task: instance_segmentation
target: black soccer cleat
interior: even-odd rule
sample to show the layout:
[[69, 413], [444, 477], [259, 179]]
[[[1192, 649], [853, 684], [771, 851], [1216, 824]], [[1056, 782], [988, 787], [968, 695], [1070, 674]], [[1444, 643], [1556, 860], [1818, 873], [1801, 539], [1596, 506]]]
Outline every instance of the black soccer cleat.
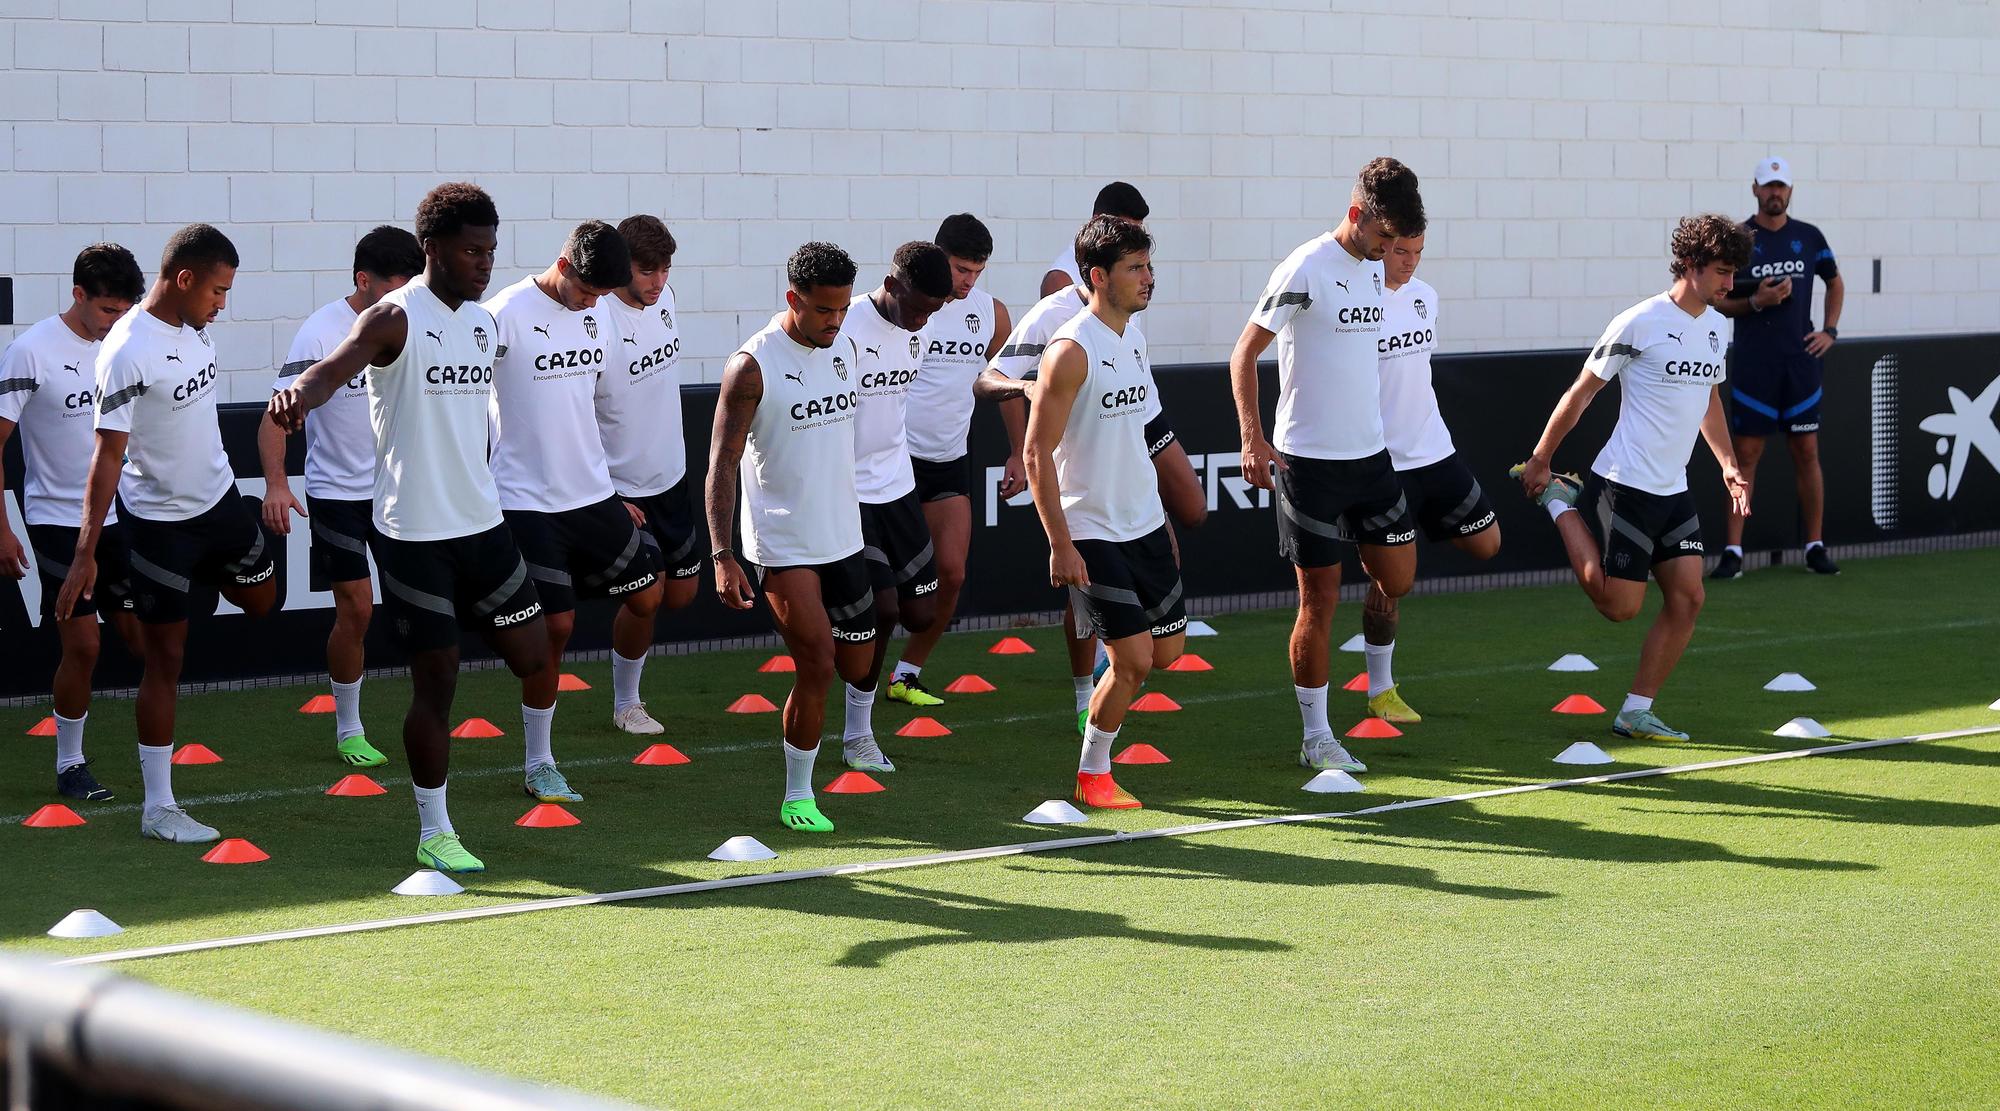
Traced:
[[1838, 575], [1840, 571], [1839, 567], [1831, 558], [1826, 547], [1822, 544], [1808, 549], [1805, 554], [1805, 563], [1811, 572], [1822, 575]]
[[1725, 548], [1708, 577], [1713, 580], [1732, 580], [1743, 576], [1743, 561], [1740, 555]]
[[87, 761], [72, 766], [57, 773], [57, 789], [59, 794], [67, 798], [90, 802], [104, 802], [114, 798], [113, 793], [98, 782], [88, 770]]

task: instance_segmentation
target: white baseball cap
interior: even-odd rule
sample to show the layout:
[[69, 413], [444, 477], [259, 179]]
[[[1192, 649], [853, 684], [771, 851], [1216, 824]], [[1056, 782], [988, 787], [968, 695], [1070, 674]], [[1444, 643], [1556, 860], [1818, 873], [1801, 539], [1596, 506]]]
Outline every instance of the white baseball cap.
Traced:
[[1771, 156], [1759, 162], [1754, 172], [1753, 179], [1756, 185], [1775, 183], [1788, 185], [1792, 184], [1792, 177], [1787, 160], [1777, 156]]

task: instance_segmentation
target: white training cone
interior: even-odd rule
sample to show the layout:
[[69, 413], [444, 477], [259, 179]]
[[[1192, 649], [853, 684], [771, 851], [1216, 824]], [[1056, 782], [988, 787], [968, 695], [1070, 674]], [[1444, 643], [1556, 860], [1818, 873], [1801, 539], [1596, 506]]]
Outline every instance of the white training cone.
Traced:
[[424, 869], [415, 872], [393, 888], [392, 893], [405, 896], [446, 896], [462, 893], [465, 889], [452, 879], [435, 870]]
[[1596, 664], [1581, 654], [1564, 654], [1546, 669], [1552, 672], [1593, 672], [1599, 670]]
[[1596, 744], [1589, 742], [1576, 742], [1554, 758], [1554, 762], [1561, 764], [1590, 765], [1614, 763], [1614, 759]]
[[1072, 824], [1086, 822], [1088, 817], [1069, 802], [1062, 800], [1048, 800], [1022, 817], [1022, 821], [1034, 824]]
[[1359, 792], [1365, 790], [1363, 784], [1347, 772], [1337, 769], [1323, 770], [1303, 786], [1303, 790], [1313, 793], [1336, 793]]
[[78, 939], [110, 936], [124, 932], [122, 927], [95, 909], [79, 909], [70, 913], [47, 931], [48, 936], [69, 939]]
[[1185, 634], [1190, 637], [1203, 636], [1215, 636], [1219, 634], [1213, 627], [1204, 621], [1198, 620], [1189, 620], [1185, 627]]
[[1830, 731], [1816, 720], [1804, 717], [1791, 720], [1774, 731], [1775, 736], [1791, 738], [1812, 739], [1826, 738], [1831, 735]]
[[727, 840], [708, 856], [713, 860], [742, 862], [774, 859], [778, 854], [753, 837], [746, 835], [738, 835]]
[[1989, 710], [2000, 711], [2000, 700], [1997, 700], [1989, 705]]
[[1780, 674], [1764, 685], [1765, 691], [1783, 692], [1812, 691], [1817, 689], [1815, 685], [1798, 673], [1788, 672]]
[[1341, 645], [1339, 650], [1344, 652], [1361, 653], [1365, 651], [1366, 643], [1362, 634], [1356, 633]]

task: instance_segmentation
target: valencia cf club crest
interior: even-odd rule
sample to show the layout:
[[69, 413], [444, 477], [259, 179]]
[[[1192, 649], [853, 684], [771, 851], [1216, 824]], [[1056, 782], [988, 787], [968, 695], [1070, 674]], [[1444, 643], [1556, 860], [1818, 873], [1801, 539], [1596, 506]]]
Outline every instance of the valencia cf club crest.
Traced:
[[1374, 272], [1372, 276], [1375, 289], [1379, 296], [1383, 290], [1383, 280], [1381, 272]]
[[847, 380], [848, 376], [848, 371], [844, 358], [836, 356], [832, 360], [834, 369], [839, 379], [843, 381]]
[[489, 345], [489, 339], [486, 330], [482, 327], [476, 326], [473, 331], [474, 338], [477, 345], [482, 354], [487, 352]]
[[1708, 334], [1712, 352], [1719, 353], [1719, 334], [1712, 329]]
[[969, 333], [975, 335], [979, 334], [981, 329], [981, 322], [978, 315], [974, 313], [968, 313], [965, 317], [965, 323]]
[[593, 316], [586, 315], [584, 319], [584, 326], [589, 337], [594, 340], [598, 337], [598, 326]]
[[919, 337], [913, 334], [909, 340], [909, 353], [911, 358], [915, 359], [919, 357], [921, 352], [921, 341]]
[[1420, 298], [1414, 300], [1413, 307], [1420, 320], [1427, 319], [1427, 307], [1425, 302]]
[[663, 307], [659, 310], [662, 325], [670, 329], [674, 327], [673, 320], [671, 313], [667, 308]]
[[212, 347], [212, 341], [204, 329], [198, 329], [197, 334], [204, 346]]
[[1803, 253], [1803, 242], [1799, 239], [1794, 239], [1789, 242], [1794, 255]]

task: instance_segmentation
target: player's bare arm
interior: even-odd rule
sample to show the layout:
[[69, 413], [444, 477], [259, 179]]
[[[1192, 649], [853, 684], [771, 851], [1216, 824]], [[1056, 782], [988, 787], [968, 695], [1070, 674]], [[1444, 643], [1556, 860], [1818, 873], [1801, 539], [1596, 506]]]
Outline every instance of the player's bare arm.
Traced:
[[1235, 403], [1242, 444], [1241, 475], [1254, 486], [1268, 490], [1274, 487], [1271, 467], [1286, 467], [1266, 437], [1262, 423], [1258, 397], [1258, 360], [1276, 337], [1274, 333], [1255, 323], [1248, 323], [1236, 344], [1230, 359], [1231, 388]]
[[[0, 513], [0, 573], [15, 579], [25, 578], [28, 568], [25, 550], [19, 538], [13, 533], [4, 513]], [[4, 488], [5, 477], [4, 450], [16, 426], [16, 422], [0, 418], [0, 488]]]
[[1026, 434], [1025, 464], [1027, 479], [1037, 511], [1050, 544], [1051, 584], [1059, 586], [1087, 586], [1088, 576], [1082, 557], [1072, 542], [1063, 508], [1054, 457], [1076, 400], [1088, 374], [1087, 356], [1081, 345], [1066, 339], [1053, 344], [1042, 358], [1037, 401], [1030, 412]]
[[1729, 494], [1734, 512], [1746, 518], [1750, 513], [1750, 479], [1740, 470], [1734, 451], [1721, 394], [1720, 385], [1711, 388], [1711, 397], [1700, 427], [1701, 434], [1720, 466], [1725, 487]]
[[332, 353], [303, 372], [290, 387], [275, 392], [267, 407], [267, 417], [277, 428], [288, 434], [302, 431], [307, 412], [325, 403], [342, 384], [370, 367], [388, 366], [401, 353], [408, 336], [408, 320], [401, 307], [390, 302], [380, 302], [361, 313], [352, 332]]
[[55, 607], [57, 621], [67, 621], [73, 616], [77, 600], [93, 598], [97, 570], [95, 555], [104, 520], [116, 491], [130, 433], [99, 428], [96, 432], [85, 492], [83, 517], [73, 558]]
[[740, 466], [749, 431], [763, 392], [761, 369], [751, 354], [737, 353], [726, 366], [712, 429], [710, 461], [704, 490], [710, 541], [715, 544], [715, 585], [722, 602], [734, 609], [749, 609], [754, 602], [754, 593], [747, 575], [725, 542], [732, 536]]
[[1826, 280], [1822, 328], [1804, 337], [1807, 352], [1816, 357], [1823, 356], [1832, 345], [1836, 337], [1838, 325], [1844, 304], [1844, 279], [1837, 273]]
[[1587, 368], [1579, 372], [1578, 377], [1566, 391], [1551, 415], [1521, 477], [1524, 489], [1531, 496], [1539, 495], [1548, 484], [1553, 455], [1606, 382]]

